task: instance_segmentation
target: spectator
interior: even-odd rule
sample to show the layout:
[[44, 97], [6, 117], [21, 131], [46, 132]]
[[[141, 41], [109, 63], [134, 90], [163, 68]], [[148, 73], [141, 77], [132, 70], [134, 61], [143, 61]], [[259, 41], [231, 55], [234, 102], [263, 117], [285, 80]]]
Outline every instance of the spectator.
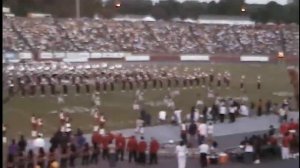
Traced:
[[119, 136], [116, 137], [117, 154], [117, 160], [119, 160], [123, 161], [124, 159], [124, 153], [126, 142], [125, 137], [123, 137], [123, 136], [120, 132]]
[[82, 160], [81, 165], [84, 166], [88, 166], [90, 161], [90, 147], [88, 143], [85, 143], [82, 151]]
[[248, 164], [248, 163], [252, 163], [253, 161], [254, 149], [252, 145], [248, 142], [246, 142], [244, 149], [244, 162]]
[[40, 147], [38, 151], [37, 159], [36, 160], [37, 164], [40, 168], [44, 168], [45, 166], [46, 154], [44, 150], [44, 148]]
[[42, 134], [41, 133], [39, 134], [38, 135], [36, 139], [35, 138], [33, 142], [33, 146], [35, 149], [39, 149], [40, 151], [41, 147], [43, 150], [45, 147], [45, 141]]
[[127, 150], [129, 153], [129, 164], [132, 160], [133, 159], [136, 163], [137, 161], [137, 154], [138, 144], [134, 136], [132, 136], [128, 141], [127, 146]]
[[192, 148], [196, 143], [197, 136], [195, 135], [199, 135], [197, 133], [198, 128], [197, 130], [197, 125], [193, 120], [189, 126], [189, 131], [188, 129], [189, 137], [189, 144]]
[[9, 168], [14, 168], [15, 167], [14, 160], [14, 155], [10, 154], [9, 153], [7, 159], [6, 163], [6, 167]]
[[160, 147], [158, 142], [155, 138], [151, 138], [150, 147], [150, 153], [149, 151], [150, 155], [150, 159], [149, 163], [152, 164], [158, 164], [157, 157], [157, 153], [159, 149], [159, 147]]
[[289, 149], [290, 147], [291, 137], [290, 137], [288, 132], [287, 131], [284, 135], [283, 139], [282, 140], [281, 155], [281, 156], [283, 160], [288, 159], [289, 159], [290, 155], [290, 149]]
[[69, 161], [69, 166], [73, 168], [74, 166], [75, 168], [75, 161], [77, 157], [77, 150], [76, 145], [72, 143], [70, 146], [70, 150]]
[[101, 143], [102, 142], [101, 146], [102, 144], [102, 159], [105, 160], [109, 158], [109, 150], [108, 146], [110, 141], [108, 135], [105, 135], [102, 139]]
[[98, 160], [100, 153], [100, 149], [98, 143], [94, 143], [93, 146], [91, 157], [91, 161], [92, 165], [93, 163], [97, 165], [98, 164]]
[[177, 155], [178, 167], [179, 168], [186, 168], [186, 160], [188, 152], [187, 148], [184, 144], [182, 140], [179, 145], [176, 146], [176, 150], [175, 151]]
[[11, 143], [8, 148], [8, 154], [14, 156], [16, 156], [18, 151], [18, 147], [15, 141], [15, 139], [12, 139]]
[[269, 136], [273, 136], [275, 133], [275, 129], [273, 125], [270, 125], [269, 130], [268, 132]]
[[34, 168], [34, 160], [35, 156], [34, 155], [33, 150], [30, 149], [28, 152], [26, 162], [27, 160], [27, 166], [25, 167], [30, 168]]
[[116, 153], [116, 146], [114, 141], [110, 141], [108, 146], [109, 154], [109, 166], [112, 167], [116, 167], [117, 158]]
[[210, 141], [213, 137], [214, 131], [214, 126], [212, 122], [209, 122], [208, 126], [207, 127], [207, 132], [208, 138]]
[[56, 156], [57, 158], [55, 148], [51, 148], [49, 149], [48, 158], [48, 162], [47, 167], [50, 167], [53, 162], [57, 160]]
[[146, 155], [147, 143], [145, 141], [143, 136], [142, 135], [141, 140], [138, 144], [138, 152], [139, 150], [138, 158], [138, 162], [141, 164], [146, 164]]
[[293, 135], [292, 133], [292, 137], [291, 139], [289, 149], [290, 147], [290, 153], [292, 158], [296, 158], [297, 154], [299, 154], [299, 140], [294, 133]]
[[63, 148], [61, 149], [60, 160], [60, 168], [67, 168], [68, 167], [68, 163], [69, 153], [67, 149], [68, 148]]
[[19, 151], [20, 151], [24, 152], [26, 148], [27, 144], [27, 142], [22, 134], [20, 137], [20, 139], [18, 143], [18, 147]]
[[18, 153], [17, 160], [17, 167], [20, 168], [25, 168], [26, 164], [26, 156], [25, 156], [23, 151], [19, 151]]
[[207, 156], [209, 153], [209, 146], [208, 144], [204, 142], [205, 143], [203, 143], [199, 146], [200, 154], [200, 162], [201, 168], [204, 168], [208, 166], [207, 160]]

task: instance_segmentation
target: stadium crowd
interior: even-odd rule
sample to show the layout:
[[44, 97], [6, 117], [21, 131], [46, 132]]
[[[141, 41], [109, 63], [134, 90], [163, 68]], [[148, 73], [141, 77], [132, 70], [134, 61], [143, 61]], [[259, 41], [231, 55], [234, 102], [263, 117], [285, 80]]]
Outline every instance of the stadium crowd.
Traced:
[[[299, 51], [299, 29], [297, 25], [225, 25], [194, 24], [190, 23], [160, 21], [154, 22], [134, 22], [103, 20], [97, 20], [85, 18], [79, 19], [28, 18], [3, 18], [4, 32], [3, 43], [5, 51], [27, 51], [32, 48], [38, 51], [66, 51], [113, 52], [150, 53], [165, 53], [197, 54], [276, 54], [282, 50], [288, 55], [297, 55]], [[28, 44], [24, 42], [28, 40]]]

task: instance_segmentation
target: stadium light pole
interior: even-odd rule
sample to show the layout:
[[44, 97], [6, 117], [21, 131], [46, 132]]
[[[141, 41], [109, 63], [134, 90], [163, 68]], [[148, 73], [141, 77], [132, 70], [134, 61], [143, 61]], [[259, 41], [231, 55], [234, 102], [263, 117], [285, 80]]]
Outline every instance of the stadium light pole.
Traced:
[[76, 18], [80, 18], [80, 0], [75, 0], [76, 2]]

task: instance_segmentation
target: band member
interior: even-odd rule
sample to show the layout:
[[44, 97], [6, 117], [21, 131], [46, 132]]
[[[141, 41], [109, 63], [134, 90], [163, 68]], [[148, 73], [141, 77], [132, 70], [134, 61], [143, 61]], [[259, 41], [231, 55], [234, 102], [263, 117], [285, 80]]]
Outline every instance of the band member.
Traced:
[[241, 76], [240, 85], [240, 89], [243, 90], [244, 90], [244, 84], [245, 76], [243, 75]]
[[147, 77], [143, 79], [143, 85], [144, 89], [147, 89], [148, 84], [148, 80]]
[[98, 93], [100, 92], [101, 88], [100, 82], [100, 78], [98, 77], [96, 77], [95, 84], [95, 88]]
[[7, 127], [4, 123], [2, 129], [3, 143], [7, 143], [7, 136], [6, 138]]
[[100, 122], [100, 118], [99, 111], [98, 110], [94, 112], [93, 116], [95, 125], [94, 126], [93, 131], [98, 132], [99, 130]]
[[31, 79], [31, 83], [30, 88], [31, 92], [30, 90], [31, 93], [31, 96], [34, 96], [36, 92], [36, 83], [35, 79]]
[[194, 77], [192, 76], [190, 76], [189, 81], [190, 87], [193, 87], [194, 82], [193, 84], [194, 80]]
[[157, 157], [157, 153], [159, 149], [159, 144], [157, 140], [153, 138], [151, 138], [150, 147], [150, 162], [148, 163], [153, 164], [158, 164]]
[[107, 90], [107, 82], [108, 82], [106, 77], [104, 77], [102, 78], [103, 82], [103, 89], [105, 93]]
[[31, 133], [32, 137], [36, 137], [37, 135], [38, 125], [36, 116], [33, 114], [31, 117], [31, 121], [32, 129]]
[[19, 86], [21, 91], [21, 96], [24, 97], [26, 96], [26, 86], [25, 81], [26, 80], [22, 79], [21, 78]]
[[158, 79], [161, 90], [163, 87], [163, 80], [164, 79], [160, 78]]
[[221, 73], [218, 73], [217, 78], [217, 87], [220, 88], [221, 86], [221, 80], [222, 76], [221, 78]]
[[106, 120], [103, 114], [102, 114], [99, 116], [100, 120], [100, 125], [99, 123], [100, 128], [104, 128], [105, 126]]
[[54, 78], [56, 77], [52, 77], [50, 83], [49, 82], [50, 86], [50, 91], [53, 96], [56, 94], [56, 84], [58, 84], [57, 79]]
[[114, 85], [114, 80], [113, 76], [112, 76], [109, 81], [110, 85], [110, 86], [111, 91], [114, 91], [115, 86]]
[[42, 131], [43, 126], [43, 122], [42, 118], [38, 118], [37, 120], [37, 124], [38, 128], [37, 130], [40, 134]]
[[76, 77], [75, 84], [75, 88], [77, 96], [79, 93], [80, 95], [80, 88], [81, 90], [80, 85], [81, 80], [80, 77]]
[[40, 87], [41, 91], [40, 89], [41, 93], [42, 94], [40, 95], [45, 96], [46, 93], [44, 92], [46, 92], [45, 87], [46, 84], [47, 86], [47, 79], [43, 77], [42, 79], [41, 77]]
[[172, 82], [169, 76], [167, 79], [167, 84], [168, 88], [171, 88], [172, 86]]
[[206, 75], [208, 75], [204, 72], [201, 73], [202, 83], [202, 87], [205, 87], [206, 85]]
[[87, 95], [88, 94], [90, 93], [90, 86], [89, 82], [90, 82], [88, 77], [87, 76], [85, 80], [84, 81]]
[[67, 79], [66, 79], [62, 80], [61, 84], [62, 82], [63, 94], [66, 96], [68, 93], [68, 88], [67, 84], [69, 83]]
[[195, 78], [196, 85], [199, 86], [200, 86], [200, 79], [196, 73], [194, 78]]
[[179, 82], [180, 84], [179, 77], [177, 76], [173, 77], [175, 78], [175, 87], [179, 87]]
[[125, 91], [126, 87], [126, 79], [123, 78], [122, 81], [122, 91]]
[[153, 89], [156, 89], [157, 83], [157, 82], [156, 78], [153, 78], [152, 81], [153, 85]]
[[226, 85], [227, 89], [229, 89], [230, 85], [231, 74], [228, 72], [225, 73], [225, 77]]
[[129, 84], [130, 90], [133, 90], [133, 85], [134, 79], [132, 77], [128, 77], [130, 78], [127, 80], [129, 80]]
[[119, 136], [116, 137], [116, 141], [117, 153], [117, 160], [119, 160], [123, 161], [124, 159], [124, 153], [126, 142], [125, 138], [120, 132]]
[[185, 77], [183, 80], [183, 84], [184, 90], [187, 86], [187, 79]]
[[214, 71], [215, 70], [211, 69], [209, 75], [209, 82], [210, 86], [211, 86], [214, 80]]
[[13, 96], [14, 94], [14, 83], [13, 79], [9, 79], [8, 81], [9, 91], [9, 96]]
[[61, 125], [64, 125], [66, 122], [66, 113], [61, 110], [59, 113], [59, 118]]
[[257, 77], [257, 89], [260, 90], [261, 88], [261, 76], [259, 74]]

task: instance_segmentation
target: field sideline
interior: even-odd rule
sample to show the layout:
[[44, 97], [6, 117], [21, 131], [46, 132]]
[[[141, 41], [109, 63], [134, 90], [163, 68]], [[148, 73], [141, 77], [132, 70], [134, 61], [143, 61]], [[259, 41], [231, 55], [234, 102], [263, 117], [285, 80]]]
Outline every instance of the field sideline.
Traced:
[[[18, 97], [14, 97], [7, 103], [3, 105], [3, 113], [4, 121], [8, 126], [8, 137], [16, 137], [20, 132], [28, 137], [30, 134], [30, 117], [32, 113], [42, 117], [44, 121], [44, 133], [48, 136], [58, 129], [59, 124], [57, 111], [60, 108], [64, 108], [73, 109], [75, 112], [71, 114], [73, 129], [77, 128], [81, 128], [86, 132], [92, 132], [93, 119], [90, 114], [86, 109], [91, 107], [91, 95], [81, 94], [80, 96], [76, 96], [72, 93], [65, 98], [66, 104], [62, 107], [57, 106], [57, 98], [49, 96], [43, 97], [37, 96], [32, 98], [28, 97], [24, 98]], [[212, 68], [215, 70], [215, 73], [221, 72], [222, 73], [226, 70], [231, 73], [231, 87], [228, 91], [224, 88], [214, 90], [221, 96], [228, 96], [237, 97], [246, 96], [252, 101], [257, 102], [260, 97], [264, 100], [270, 99], [274, 102], [281, 102], [284, 97], [274, 95], [275, 92], [279, 92], [292, 93], [292, 88], [290, 84], [285, 65], [281, 64], [210, 64], [182, 63], [171, 63], [163, 64], [157, 63], [157, 66], [178, 67], [181, 71], [186, 67], [191, 68], [198, 67], [206, 71]], [[130, 91], [122, 92], [118, 89], [112, 92], [101, 93], [101, 106], [100, 110], [105, 113], [108, 120], [107, 125], [110, 130], [134, 127], [138, 114], [132, 111], [132, 107], [135, 91]], [[186, 113], [190, 111], [191, 106], [195, 104], [196, 100], [200, 98], [207, 103], [211, 103], [206, 97], [207, 93], [207, 88], [197, 87], [184, 89], [182, 88], [172, 88], [172, 90], [180, 89], [180, 95], [175, 98], [176, 105]], [[145, 91], [145, 102], [156, 101], [162, 101], [164, 97], [167, 93], [167, 89], [161, 90], [152, 90], [152, 88]], [[166, 108], [161, 106], [155, 107], [146, 106], [146, 111], [152, 114], [152, 121], [155, 125], [158, 112]], [[246, 75], [245, 81], [246, 93], [242, 93], [239, 88], [240, 75]], [[262, 79], [262, 90], [258, 91], [256, 88], [256, 83], [257, 75], [261, 75]], [[130, 63], [125, 64], [130, 66]], [[156, 64], [151, 62], [151, 65]]]

